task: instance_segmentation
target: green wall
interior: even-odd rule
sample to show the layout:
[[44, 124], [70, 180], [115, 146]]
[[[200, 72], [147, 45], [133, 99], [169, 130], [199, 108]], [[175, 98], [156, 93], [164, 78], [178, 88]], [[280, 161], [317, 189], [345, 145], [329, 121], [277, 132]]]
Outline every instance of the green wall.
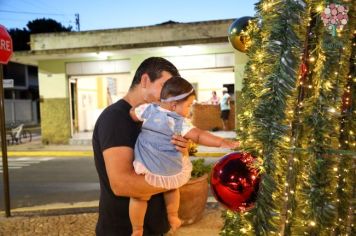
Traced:
[[70, 115], [68, 107], [69, 99], [63, 98], [55, 98], [51, 99], [44, 99], [40, 101], [41, 115], [42, 120], [41, 121], [41, 127], [42, 143], [47, 144], [67, 144], [71, 135], [70, 128]]

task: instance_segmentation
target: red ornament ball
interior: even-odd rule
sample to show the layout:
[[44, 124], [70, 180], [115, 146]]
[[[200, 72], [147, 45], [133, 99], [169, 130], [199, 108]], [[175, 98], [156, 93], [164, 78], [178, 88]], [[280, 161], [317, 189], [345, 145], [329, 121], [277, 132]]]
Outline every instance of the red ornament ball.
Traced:
[[216, 163], [211, 172], [211, 184], [210, 182], [211, 189], [217, 201], [227, 208], [233, 211], [238, 212], [250, 210], [254, 206], [257, 196], [261, 179], [257, 169], [250, 167], [255, 158], [250, 154], [245, 152], [233, 152], [226, 155]]

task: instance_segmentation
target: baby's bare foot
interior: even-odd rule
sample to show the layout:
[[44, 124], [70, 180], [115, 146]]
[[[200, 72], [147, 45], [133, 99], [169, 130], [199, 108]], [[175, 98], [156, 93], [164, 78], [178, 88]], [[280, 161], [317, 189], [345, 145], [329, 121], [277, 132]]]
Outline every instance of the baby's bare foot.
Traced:
[[143, 228], [139, 228], [137, 229], [133, 229], [133, 232], [132, 232], [131, 236], [143, 236]]
[[168, 220], [173, 231], [177, 230], [182, 224], [182, 222], [179, 218], [178, 216], [174, 215], [169, 215], [168, 218]]

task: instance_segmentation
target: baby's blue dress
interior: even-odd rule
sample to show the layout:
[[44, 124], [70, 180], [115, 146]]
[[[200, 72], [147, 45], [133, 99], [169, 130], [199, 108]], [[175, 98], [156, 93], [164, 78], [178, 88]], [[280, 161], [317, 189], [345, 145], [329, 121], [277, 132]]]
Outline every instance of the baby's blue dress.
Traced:
[[167, 189], [173, 189], [178, 188], [186, 183], [190, 178], [192, 167], [189, 157], [184, 157], [175, 147], [171, 142], [173, 134], [179, 134], [183, 136], [190, 131], [193, 127], [190, 122], [183, 117], [174, 112], [162, 108], [155, 104], [139, 106], [135, 111], [137, 117], [143, 121], [142, 130], [136, 142], [134, 153], [135, 157], [133, 165], [137, 174], [145, 174], [145, 179], [150, 185]]

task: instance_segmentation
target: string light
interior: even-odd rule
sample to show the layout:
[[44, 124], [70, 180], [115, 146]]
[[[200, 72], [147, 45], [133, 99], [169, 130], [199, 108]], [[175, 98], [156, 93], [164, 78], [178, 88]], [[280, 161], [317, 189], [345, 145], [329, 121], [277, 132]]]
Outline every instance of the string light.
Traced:
[[322, 5], [318, 5], [316, 8], [316, 11], [320, 13], [324, 10], [324, 7]]
[[[304, 52], [304, 56], [300, 56], [300, 61], [308, 65], [308, 69], [302, 77], [299, 72], [298, 76], [300, 79], [296, 84], [300, 86], [299, 89], [303, 93], [302, 98], [298, 100], [297, 104], [298, 108], [296, 108], [294, 113], [294, 108], [285, 108], [285, 112], [288, 114], [284, 124], [294, 124], [295, 118], [297, 117], [299, 123], [303, 123], [306, 117], [298, 116], [298, 114], [305, 114], [307, 118], [308, 113], [312, 110], [311, 104], [315, 101], [313, 96], [315, 91], [315, 99], [319, 97], [321, 102], [322, 108], [316, 111], [325, 116], [325, 106], [328, 112], [335, 113], [340, 112], [340, 110], [344, 111], [344, 104], [352, 104], [352, 98], [350, 95], [343, 98], [343, 106], [338, 108], [337, 103], [339, 98], [337, 94], [332, 95], [337, 99], [333, 101], [330, 95], [333, 90], [339, 91], [340, 87], [348, 77], [349, 81], [353, 79], [351, 75], [346, 76], [342, 67], [345, 67], [345, 61], [342, 56], [340, 60], [334, 62], [330, 68], [326, 68], [329, 72], [327, 77], [323, 78], [324, 74], [326, 61], [336, 59], [330, 57], [335, 55], [334, 54], [330, 56], [328, 50], [324, 51], [322, 45], [313, 45], [314, 41], [318, 36], [314, 31], [312, 35], [308, 32], [309, 37], [306, 39], [312, 41], [308, 46], [308, 49]], [[254, 52], [254, 61], [261, 61], [261, 64], [257, 63], [249, 68], [254, 71], [257, 70], [253, 75], [253, 79], [255, 83], [250, 83], [248, 87], [259, 92], [263, 86], [262, 83], [264, 79], [271, 71], [271, 67], [264, 66], [266, 69], [266, 73], [261, 74], [262, 70], [260, 65], [263, 65], [265, 53], [261, 52]], [[303, 184], [297, 184], [295, 187], [294, 184], [283, 181], [286, 187], [284, 192], [272, 193], [273, 199], [279, 199], [282, 197], [288, 201], [288, 196], [291, 196], [291, 201], [286, 205], [288, 206], [286, 210], [288, 214], [292, 214], [292, 212], [288, 209], [295, 199], [291, 195], [295, 195], [297, 202], [304, 202], [305, 198], [299, 199], [296, 198], [303, 194]], [[293, 141], [290, 146], [301, 148], [312, 148], [316, 145], [318, 147], [320, 146], [330, 148], [328, 142], [323, 143], [319, 143], [319, 136], [316, 142], [311, 136], [306, 138], [302, 134], [296, 141], [294, 137], [289, 137], [281, 134], [278, 138], [284, 140], [285, 142], [289, 142]], [[338, 116], [331, 114], [326, 114], [326, 116], [322, 118], [322, 121], [328, 122], [328, 119], [336, 124], [335, 126], [326, 132], [333, 132], [339, 129], [342, 135], [353, 136], [354, 132], [351, 131], [343, 125], [339, 126], [335, 123], [338, 121]], [[313, 174], [314, 169], [317, 164], [313, 163], [310, 168], [307, 168], [300, 170], [293, 164], [287, 167], [290, 171], [294, 169], [299, 171], [298, 174], [299, 178], [307, 183], [309, 182]], [[292, 159], [284, 158], [282, 160], [278, 160], [278, 164], [293, 160], [295, 162], [300, 162], [304, 163], [308, 157], [304, 154], [300, 155], [298, 153], [297, 158], [292, 156]], [[336, 176], [340, 180], [333, 179], [339, 183], [344, 179], [346, 170], [343, 168], [333, 167], [327, 171], [337, 172], [334, 175], [338, 172], [343, 172], [342, 177]], [[344, 202], [342, 198], [335, 193], [330, 192], [325, 193], [326, 197], [335, 203], [337, 197], [339, 197], [338, 201]], [[269, 154], [268, 150], [263, 148], [264, 147], [259, 139], [259, 147], [254, 146], [254, 150], [261, 154], [265, 150], [265, 154]], [[297, 218], [296, 222], [303, 222], [305, 226], [315, 227], [319, 221], [302, 221]], [[268, 12], [274, 4], [266, 0], [261, 7]], [[319, 13], [323, 12], [325, 8], [321, 3], [317, 3], [312, 7]], [[240, 126], [240, 130], [251, 135], [250, 129], [254, 134], [256, 130], [251, 126], [246, 126], [251, 128], [244, 128]], [[306, 201], [307, 204], [301, 212], [308, 214], [311, 209], [308, 201]], [[248, 232], [246, 224], [240, 228], [240, 233], [246, 233]], [[254, 113], [247, 111], [249, 112], [243, 113], [245, 117], [253, 117]], [[256, 142], [256, 138], [245, 138], [252, 144]], [[340, 147], [346, 143], [345, 140], [340, 140], [337, 145]], [[335, 44], [338, 48], [337, 52], [344, 53], [348, 51], [342, 52], [339, 44]], [[310, 130], [304, 128], [305, 136], [308, 136]], [[350, 93], [351, 89], [349, 85], [344, 90], [348, 93]], [[355, 146], [356, 144], [353, 139], [349, 139], [350, 144]], [[335, 230], [332, 228], [324, 228], [320, 226], [323, 231], [328, 230]], [[259, 96], [253, 104], [259, 104], [260, 100]], [[292, 222], [293, 218], [285, 219], [286, 223]], [[311, 25], [315, 24], [310, 17], [304, 20], [310, 20]], [[317, 235], [319, 232], [319, 227], [314, 230]], [[308, 109], [303, 109], [303, 113], [300, 112], [303, 106]], [[341, 68], [339, 72], [335, 72], [335, 69]], [[331, 104], [322, 103], [329, 100]], [[333, 135], [331, 139], [338, 139]], [[317, 116], [318, 114], [311, 114], [311, 116]], [[344, 124], [348, 124], [348, 120], [346, 120]], [[339, 189], [341, 189], [343, 185], [341, 183]], [[326, 98], [323, 93], [325, 90], [326, 94]], [[316, 17], [321, 18], [318, 13]], [[329, 46], [334, 47], [334, 43]], [[294, 126], [290, 126], [292, 131]], [[305, 232], [305, 234], [309, 234], [311, 232]], [[262, 37], [269, 34], [265, 33]], [[290, 186], [295, 188], [291, 190]], [[293, 217], [295, 216], [287, 215], [289, 217]], [[235, 235], [238, 232], [233, 231]], [[268, 38], [262, 39], [267, 41]], [[315, 42], [323, 42], [322, 40]], [[310, 90], [314, 88], [316, 91]], [[334, 146], [333, 142], [330, 146]], [[328, 196], [333, 195], [333, 198]], [[314, 157], [311, 156], [312, 161]], [[355, 42], [353, 45], [356, 46]], [[311, 143], [308, 142], [310, 139]], [[306, 126], [308, 129], [308, 124]]]

